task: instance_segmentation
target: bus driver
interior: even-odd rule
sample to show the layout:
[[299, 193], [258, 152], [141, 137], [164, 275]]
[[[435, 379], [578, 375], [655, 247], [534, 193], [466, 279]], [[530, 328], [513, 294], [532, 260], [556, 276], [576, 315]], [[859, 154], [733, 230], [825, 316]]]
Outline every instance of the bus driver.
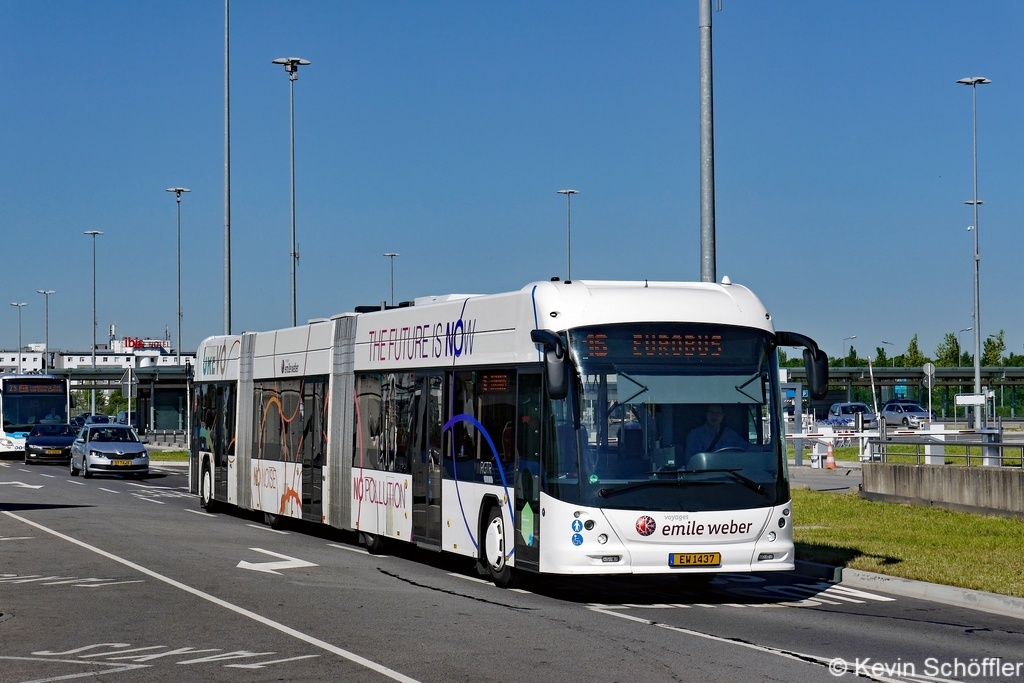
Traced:
[[749, 443], [733, 430], [723, 424], [724, 410], [721, 404], [709, 404], [705, 416], [705, 423], [693, 429], [687, 437], [686, 446], [686, 454], [687, 462], [695, 453], [708, 452], [728, 448], [746, 451], [749, 447]]

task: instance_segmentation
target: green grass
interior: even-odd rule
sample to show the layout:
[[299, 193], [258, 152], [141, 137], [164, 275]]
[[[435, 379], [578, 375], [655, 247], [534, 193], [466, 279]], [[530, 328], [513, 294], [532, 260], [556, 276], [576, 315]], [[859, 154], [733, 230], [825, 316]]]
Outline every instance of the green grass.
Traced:
[[867, 501], [857, 495], [793, 490], [795, 551], [798, 559], [841, 566], [911, 579], [1024, 597], [1024, 521], [949, 511], [944, 509]]
[[189, 452], [184, 450], [178, 451], [150, 451], [150, 461], [158, 461], [187, 462], [189, 458]]
[[[918, 460], [914, 445], [888, 445], [887, 462], [909, 464], [916, 464]], [[948, 445], [945, 448], [945, 464], [954, 465], [967, 465], [966, 446]], [[834, 458], [838, 461], [858, 461], [858, 447], [842, 447], [833, 449]], [[1005, 466], [1016, 467], [1021, 467], [1020, 449], [1012, 448], [1005, 451], [1006, 458], [1004, 462]], [[980, 446], [971, 446], [970, 461], [971, 466], [981, 465], [981, 451]], [[805, 447], [804, 456], [805, 463], [810, 461], [811, 451]], [[794, 458], [795, 450], [793, 446], [789, 446], [788, 455], [790, 459]], [[920, 462], [924, 462], [924, 452], [922, 446]]]

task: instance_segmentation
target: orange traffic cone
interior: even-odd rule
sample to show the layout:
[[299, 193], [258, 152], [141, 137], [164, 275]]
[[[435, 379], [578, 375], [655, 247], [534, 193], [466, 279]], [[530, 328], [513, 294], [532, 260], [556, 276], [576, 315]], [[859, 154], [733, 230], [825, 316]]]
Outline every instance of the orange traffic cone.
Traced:
[[833, 449], [833, 445], [832, 441], [828, 441], [828, 445], [825, 469], [836, 469], [837, 467], [834, 456]]

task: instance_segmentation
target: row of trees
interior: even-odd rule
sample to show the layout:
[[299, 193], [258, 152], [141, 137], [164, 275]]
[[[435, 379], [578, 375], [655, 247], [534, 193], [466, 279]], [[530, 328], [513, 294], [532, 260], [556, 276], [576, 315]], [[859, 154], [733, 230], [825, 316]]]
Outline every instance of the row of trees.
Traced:
[[[122, 394], [120, 389], [114, 391], [109, 395], [103, 390], [96, 390], [96, 414], [117, 415], [117, 412], [128, 410], [128, 400]], [[74, 392], [78, 412], [87, 412], [91, 404], [90, 390], [79, 390]], [[137, 410], [137, 401], [133, 401], [133, 410]]]
[[[929, 357], [922, 352], [919, 346], [918, 335], [914, 335], [904, 353], [891, 357], [887, 355], [885, 347], [876, 347], [872, 362], [875, 366], [904, 367], [920, 367], [927, 362], [933, 362], [936, 366], [943, 367], [973, 366], [974, 360], [973, 354], [961, 349], [956, 333], [947, 333], [936, 349], [933, 357]], [[1005, 330], [1000, 330], [998, 334], [989, 336], [984, 342], [981, 366], [1009, 366], [1024, 367], [1024, 354], [1006, 353]], [[851, 367], [868, 366], [867, 358], [860, 357], [855, 348], [851, 346], [846, 356], [829, 357], [830, 367]], [[780, 362], [784, 367], [802, 367], [802, 356], [798, 354], [791, 358], [780, 348]]]

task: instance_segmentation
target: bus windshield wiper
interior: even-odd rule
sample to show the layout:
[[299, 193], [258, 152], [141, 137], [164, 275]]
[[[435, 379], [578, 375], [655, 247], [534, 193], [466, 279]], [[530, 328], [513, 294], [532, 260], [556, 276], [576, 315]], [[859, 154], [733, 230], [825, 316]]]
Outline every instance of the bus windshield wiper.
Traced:
[[767, 491], [763, 485], [749, 478], [744, 475], [740, 474], [740, 468], [720, 468], [718, 469], [688, 470], [679, 470], [676, 474], [682, 474], [717, 473], [726, 473], [730, 475], [746, 487], [762, 495], [767, 496]]
[[617, 494], [649, 486], [676, 486], [680, 484], [687, 484], [710, 483], [712, 482], [672, 480], [663, 480], [647, 480], [628, 484], [618, 488], [603, 488], [598, 490], [598, 495], [604, 498]]

